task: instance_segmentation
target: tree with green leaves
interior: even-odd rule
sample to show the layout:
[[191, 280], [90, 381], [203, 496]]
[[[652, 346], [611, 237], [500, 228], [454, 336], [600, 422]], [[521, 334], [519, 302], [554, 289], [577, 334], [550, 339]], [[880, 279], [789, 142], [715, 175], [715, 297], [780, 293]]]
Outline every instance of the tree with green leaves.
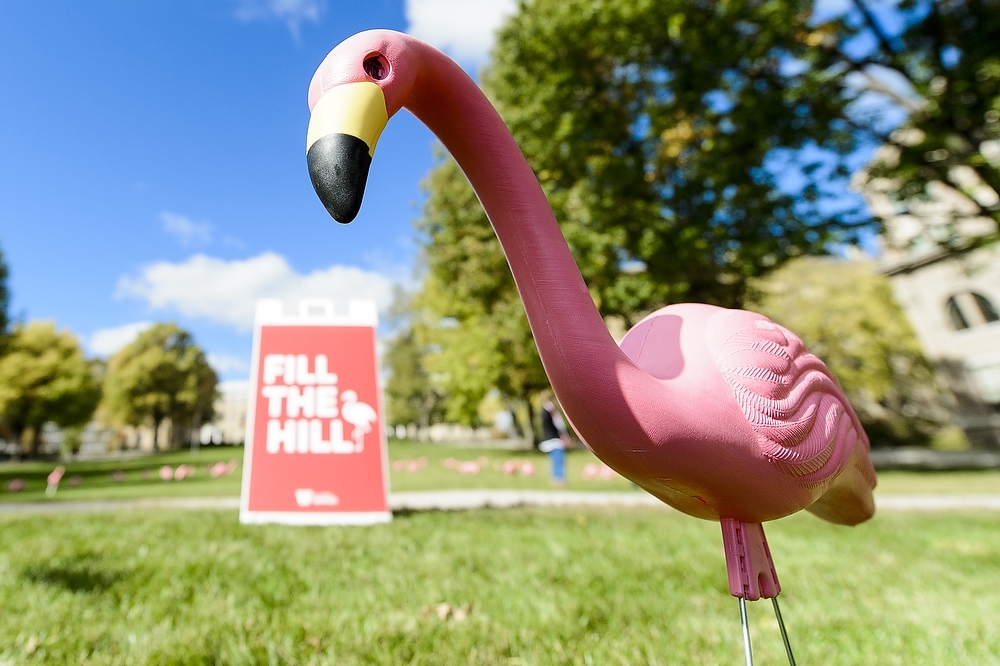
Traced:
[[876, 272], [874, 262], [811, 257], [794, 260], [755, 284], [756, 290], [748, 307], [769, 317], [797, 334], [809, 350], [826, 363], [848, 395], [874, 445], [927, 445], [950, 419], [948, 392], [936, 380], [933, 368], [926, 359], [904, 313], [894, 300], [888, 278]]
[[382, 360], [389, 373], [385, 389], [387, 404], [387, 420], [390, 425], [417, 425], [424, 428], [440, 420], [443, 414], [442, 407], [443, 403], [441, 390], [433, 384], [422, 361], [424, 356], [412, 328], [408, 327], [397, 333], [388, 343]]
[[208, 363], [204, 353], [194, 341], [190, 333], [171, 323], [159, 323], [144, 331], [131, 343], [112, 356], [108, 363], [104, 380], [104, 396], [103, 411], [120, 423], [133, 426], [150, 425], [154, 433], [154, 448], [161, 448], [159, 437], [160, 426], [166, 418], [171, 420], [174, 441], [184, 432], [212, 418], [218, 380], [217, 374]]
[[[807, 42], [812, 0], [740, 0], [722, 3], [693, 0], [535, 0], [524, 5], [500, 33], [484, 83], [539, 178], [602, 313], [621, 315], [630, 324], [650, 309], [670, 302], [693, 301], [739, 307], [749, 281], [797, 255], [822, 253], [830, 241], [854, 241], [859, 226], [870, 222], [861, 209], [835, 205], [849, 177], [848, 156], [858, 147], [854, 129], [845, 121], [848, 103], [842, 78], [829, 73], [830, 62]], [[799, 183], [786, 176], [794, 170]]]
[[397, 286], [394, 291], [394, 299], [388, 313], [386, 325], [396, 331], [387, 342], [382, 362], [388, 373], [385, 389], [387, 404], [387, 421], [391, 426], [412, 424], [424, 428], [440, 421], [443, 414], [443, 392], [432, 380], [424, 362], [428, 350], [418, 341], [414, 319], [415, 314], [412, 294]]
[[[798, 254], [822, 252], [828, 242], [853, 240], [859, 213], [822, 204], [832, 196], [828, 180], [848, 177], [845, 158], [856, 146], [853, 130], [843, 120], [846, 104], [839, 81], [814, 69], [819, 53], [803, 40], [811, 2], [695, 2], [691, 0], [536, 0], [525, 4], [500, 33], [484, 84], [539, 178], [601, 313], [632, 324], [647, 312], [674, 301], [698, 301], [739, 307], [751, 280]], [[530, 403], [530, 396], [547, 385], [503, 254], [471, 189], [454, 163], [445, 159], [427, 179], [428, 196], [418, 228], [424, 238], [425, 286], [417, 302], [427, 315], [426, 342], [440, 351], [427, 360], [449, 393], [449, 415], [468, 414], [493, 385], [508, 399]], [[779, 182], [774, 160], [794, 161], [807, 146], [823, 155], [801, 166], [804, 181], [793, 188]]]
[[[879, 230], [879, 221], [856, 197], [844, 196], [859, 149], [893, 143], [897, 161], [873, 166], [872, 173], [908, 196], [949, 178], [978, 189], [979, 212], [996, 218], [997, 108], [995, 68], [999, 0], [904, 1], [893, 7], [878, 5], [878, 16], [894, 15], [903, 28], [891, 35], [868, 2], [855, 0], [841, 14], [817, 19], [813, 0], [531, 0], [502, 29], [483, 82], [539, 178], [601, 313], [630, 325], [650, 311], [672, 302], [693, 301], [740, 308], [752, 283], [796, 256], [825, 254], [832, 243], [857, 243], [860, 233]], [[427, 180], [428, 198], [419, 224], [428, 279], [421, 302], [428, 317], [427, 342], [442, 349], [427, 362], [440, 364], [451, 408], [464, 413], [489, 382], [502, 382], [516, 374], [534, 379], [540, 368], [521, 313], [514, 314], [517, 298], [499, 247], [465, 178], [450, 160], [443, 160]], [[500, 343], [499, 332], [524, 334]]]
[[[832, 65], [855, 78], [854, 94], [863, 109], [847, 118], [856, 130], [883, 146], [862, 178], [870, 188], [891, 198], [891, 205], [875, 207], [874, 213], [885, 221], [904, 213], [916, 213], [909, 221], [921, 223], [927, 228], [906, 233], [902, 244], [929, 243], [947, 251], [999, 239], [1000, 210], [1000, 0], [903, 0], [893, 12], [901, 28], [890, 32], [866, 1], [853, 0], [851, 11], [815, 29], [807, 38], [829, 57]], [[943, 198], [942, 189], [965, 197], [945, 222], [936, 224], [920, 215], [921, 204]], [[899, 128], [885, 112], [906, 114]], [[891, 100], [893, 104], [871, 104], [873, 96]], [[867, 37], [868, 48], [859, 49], [860, 37]]]
[[0, 359], [0, 414], [12, 436], [29, 455], [39, 450], [43, 425], [50, 422], [65, 428], [83, 425], [90, 420], [101, 397], [100, 385], [76, 338], [67, 331], [57, 331], [52, 322], [34, 322], [14, 329], [9, 337], [6, 352]]
[[[427, 269], [421, 290], [414, 299], [415, 316], [413, 324], [418, 343], [427, 350], [423, 362], [432, 380], [446, 397], [444, 418], [449, 421], [477, 426], [479, 404], [491, 389], [497, 389], [506, 407], [512, 414], [531, 413], [530, 396], [548, 386], [513, 279], [496, 238], [477, 199], [455, 163], [449, 160], [444, 162], [430, 174], [425, 185], [428, 195], [418, 227], [430, 239], [422, 250]], [[517, 423], [523, 437], [530, 437], [534, 429], [528, 423]]]

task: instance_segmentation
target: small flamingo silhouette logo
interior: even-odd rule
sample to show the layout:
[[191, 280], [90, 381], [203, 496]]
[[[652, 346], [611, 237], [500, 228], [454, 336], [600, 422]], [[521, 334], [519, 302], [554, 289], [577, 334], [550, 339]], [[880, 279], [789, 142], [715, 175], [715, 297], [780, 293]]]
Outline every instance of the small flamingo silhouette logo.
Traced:
[[352, 434], [355, 444], [355, 451], [360, 453], [363, 449], [364, 435], [372, 430], [371, 424], [378, 418], [374, 409], [369, 404], [358, 401], [357, 393], [352, 390], [342, 391], [341, 398], [342, 402], [341, 411], [342, 418], [353, 426]]

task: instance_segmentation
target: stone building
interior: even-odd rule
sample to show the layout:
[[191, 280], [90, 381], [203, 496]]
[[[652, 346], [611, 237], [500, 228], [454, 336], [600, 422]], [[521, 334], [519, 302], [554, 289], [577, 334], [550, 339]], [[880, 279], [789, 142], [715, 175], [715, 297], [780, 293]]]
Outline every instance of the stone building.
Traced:
[[[971, 168], [958, 166], [949, 170], [949, 182], [933, 182], [928, 186], [926, 199], [900, 201], [893, 195], [897, 185], [887, 178], [868, 179], [863, 171], [854, 180], [874, 213], [886, 221], [881, 269], [890, 278], [896, 298], [907, 315], [928, 359], [934, 363], [956, 399], [956, 424], [962, 428], [975, 448], [1000, 448], [1000, 241], [978, 247], [974, 241], [996, 237], [997, 223], [980, 212], [1000, 205], [1000, 195], [979, 179]], [[892, 150], [880, 149], [875, 160], [892, 159]], [[942, 251], [941, 243], [949, 243], [955, 251]], [[1000, 168], [1000, 145], [997, 158]]]
[[244, 443], [245, 438], [249, 393], [249, 381], [224, 381], [219, 383], [218, 388], [219, 396], [215, 403], [215, 417], [212, 423], [202, 427], [199, 433], [200, 445], [221, 444], [238, 445]]
[[1000, 448], [1000, 243], [955, 256], [939, 253], [923, 256], [914, 256], [883, 265], [883, 271], [890, 277], [897, 300], [908, 316], [927, 356], [937, 367], [957, 400], [956, 424], [963, 428], [975, 448]]

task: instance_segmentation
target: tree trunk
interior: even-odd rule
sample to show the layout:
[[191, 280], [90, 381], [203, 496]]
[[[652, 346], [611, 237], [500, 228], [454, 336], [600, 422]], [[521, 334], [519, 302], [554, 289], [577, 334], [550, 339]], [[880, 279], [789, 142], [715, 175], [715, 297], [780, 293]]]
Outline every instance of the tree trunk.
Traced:
[[508, 395], [500, 391], [500, 398], [502, 403], [507, 411], [511, 415], [513, 430], [512, 435], [524, 438], [524, 432], [523, 425], [519, 420], [517, 415], [518, 411], [512, 403]]
[[19, 429], [15, 429], [18, 446], [18, 460], [23, 459], [30, 459], [36, 457], [39, 451], [41, 428], [30, 425], [24, 425]]
[[533, 447], [537, 448], [538, 441], [534, 427], [535, 415], [530, 397], [521, 398], [526, 406], [528, 416], [527, 425], [518, 418], [519, 410], [507, 395], [502, 395], [502, 400], [505, 406], [512, 416], [514, 426], [522, 439], [530, 442]]
[[13, 457], [13, 462], [19, 462], [22, 458], [22, 453], [25, 427], [18, 424], [11, 424], [10, 427], [11, 439], [17, 444]]
[[525, 398], [526, 406], [527, 404], [528, 420], [527, 427], [530, 433], [530, 439], [533, 448], [537, 449], [540, 442], [535, 425], [535, 417], [536, 415], [534, 407], [529, 395]]
[[192, 451], [197, 451], [200, 446], [200, 432], [202, 416], [201, 410], [200, 408], [195, 410], [194, 414], [191, 421], [187, 439], [189, 440], [190, 447]]
[[417, 436], [418, 441], [425, 443], [428, 441], [429, 437], [430, 415], [430, 410], [425, 407], [421, 410], [420, 421], [420, 426], [418, 427]]
[[32, 426], [31, 431], [31, 441], [30, 452], [32, 456], [37, 457], [40, 455], [42, 427], [40, 426]]
[[163, 418], [157, 415], [153, 415], [153, 447], [154, 451], [160, 451], [159, 442], [159, 434], [160, 426], [162, 422]]

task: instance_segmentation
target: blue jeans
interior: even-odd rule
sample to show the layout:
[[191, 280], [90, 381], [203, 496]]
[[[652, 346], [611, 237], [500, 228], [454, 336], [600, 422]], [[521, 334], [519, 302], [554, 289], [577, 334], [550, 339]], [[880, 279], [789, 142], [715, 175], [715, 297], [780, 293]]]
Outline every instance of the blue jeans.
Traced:
[[566, 482], [565, 458], [565, 450], [562, 448], [555, 448], [548, 453], [551, 462], [552, 472], [552, 477], [553, 481]]

